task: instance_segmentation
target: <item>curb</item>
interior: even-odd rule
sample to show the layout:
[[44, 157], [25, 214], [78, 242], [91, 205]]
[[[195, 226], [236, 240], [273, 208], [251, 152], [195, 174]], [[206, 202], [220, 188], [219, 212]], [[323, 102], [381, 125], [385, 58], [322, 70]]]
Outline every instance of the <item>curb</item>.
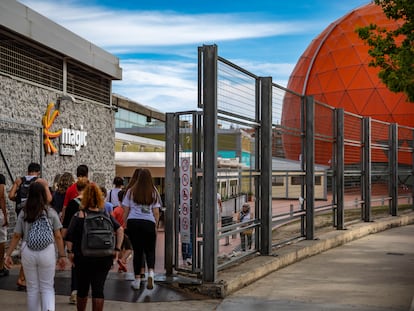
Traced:
[[316, 255], [325, 251], [342, 245], [354, 240], [392, 228], [408, 225], [414, 223], [414, 211], [406, 214], [398, 216], [392, 216], [385, 218], [379, 219], [374, 222], [366, 223], [359, 223], [351, 225], [345, 230], [332, 231], [321, 235], [317, 240], [301, 240], [297, 243], [291, 244], [275, 251], [273, 256], [259, 256], [249, 259], [242, 263], [219, 272], [218, 277], [219, 282], [212, 284], [203, 284], [198, 287], [197, 291], [202, 294], [215, 298], [224, 298], [234, 292], [250, 284], [267, 275], [284, 267], [304, 259], [308, 257]]

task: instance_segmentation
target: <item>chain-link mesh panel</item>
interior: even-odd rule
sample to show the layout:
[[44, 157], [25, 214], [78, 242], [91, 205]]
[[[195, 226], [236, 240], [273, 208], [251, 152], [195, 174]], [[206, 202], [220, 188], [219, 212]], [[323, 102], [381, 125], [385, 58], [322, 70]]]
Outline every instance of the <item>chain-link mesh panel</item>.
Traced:
[[223, 59], [219, 58], [218, 64], [217, 97], [217, 106], [219, 113], [224, 112], [228, 115], [233, 115], [243, 119], [247, 119], [252, 121], [256, 120], [257, 110], [257, 77], [229, 62]]
[[412, 206], [413, 193], [413, 189], [414, 178], [412, 174], [413, 172], [413, 164], [414, 142], [413, 143], [414, 135], [414, 129], [400, 126], [398, 128], [398, 180], [398, 196], [399, 198], [398, 203], [401, 208], [409, 207]]

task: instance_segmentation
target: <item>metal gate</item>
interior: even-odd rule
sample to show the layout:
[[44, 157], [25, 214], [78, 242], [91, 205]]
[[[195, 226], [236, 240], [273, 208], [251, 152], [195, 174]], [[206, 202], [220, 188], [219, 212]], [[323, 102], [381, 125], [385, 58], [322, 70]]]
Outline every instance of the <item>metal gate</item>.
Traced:
[[[247, 255], [258, 252], [265, 255], [271, 253], [271, 202], [270, 198], [271, 184], [271, 94], [270, 90], [271, 78], [260, 78], [217, 56], [217, 46], [205, 46], [199, 49], [199, 106], [203, 110], [167, 114], [166, 131], [166, 187], [165, 266], [167, 275], [172, 275], [174, 271], [187, 271], [196, 275], [206, 282], [215, 282], [218, 270]], [[229, 101], [227, 84], [237, 79], [236, 84], [246, 88], [246, 94], [241, 96], [237, 106]], [[236, 216], [243, 203], [248, 203], [254, 213], [253, 218], [242, 227], [236, 221]], [[253, 230], [252, 244], [246, 252], [239, 252], [241, 243], [239, 235], [247, 229]], [[189, 241], [191, 248], [191, 262], [184, 261], [182, 254], [183, 241], [186, 249]], [[183, 173], [183, 159], [191, 163], [188, 178]], [[222, 211], [217, 206], [218, 196], [223, 199]], [[243, 133], [248, 132], [249, 141], [244, 141]], [[191, 194], [189, 199], [186, 190]], [[187, 201], [190, 206], [187, 210]]]
[[[165, 267], [168, 275], [173, 274], [173, 269], [177, 271], [184, 271], [199, 274], [201, 270], [201, 249], [203, 237], [202, 213], [200, 201], [200, 190], [202, 178], [201, 165], [202, 117], [201, 112], [184, 112], [180, 113], [168, 113], [166, 125], [166, 192], [165, 203], [167, 207], [165, 214], [166, 219], [165, 230]], [[187, 169], [184, 178], [181, 169], [184, 162]], [[183, 251], [189, 254], [187, 258], [182, 258]]]
[[[0, 119], [0, 154], [1, 158], [0, 163], [0, 171], [6, 178], [6, 189], [10, 189], [16, 177], [24, 175], [30, 162], [38, 162], [42, 167], [43, 161], [43, 152], [42, 127], [22, 122], [17, 122], [13, 120]], [[9, 223], [9, 234], [14, 227], [15, 219], [15, 214], [10, 212]], [[8, 206], [9, 211], [14, 211], [14, 207]], [[10, 202], [8, 199], [6, 202]]]
[[27, 123], [14, 121], [12, 120], [0, 119], [0, 142], [1, 160], [0, 171], [6, 176], [6, 180], [13, 182], [16, 176], [19, 176], [26, 173], [28, 164], [31, 162], [36, 162], [42, 165], [43, 156], [42, 127]]

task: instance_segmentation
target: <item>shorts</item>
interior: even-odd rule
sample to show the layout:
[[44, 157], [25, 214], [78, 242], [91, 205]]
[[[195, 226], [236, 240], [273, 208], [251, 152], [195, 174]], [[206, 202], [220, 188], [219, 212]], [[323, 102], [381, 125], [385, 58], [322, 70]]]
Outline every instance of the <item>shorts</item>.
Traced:
[[3, 227], [4, 221], [4, 216], [2, 212], [0, 210], [0, 243], [4, 243], [7, 242], [7, 227]]

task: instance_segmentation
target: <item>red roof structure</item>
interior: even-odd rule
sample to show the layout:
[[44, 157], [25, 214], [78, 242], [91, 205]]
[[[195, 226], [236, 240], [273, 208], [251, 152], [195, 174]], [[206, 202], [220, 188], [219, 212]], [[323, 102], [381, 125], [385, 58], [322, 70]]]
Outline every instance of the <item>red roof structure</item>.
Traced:
[[[303, 95], [313, 95], [315, 100], [337, 108], [343, 108], [345, 111], [363, 116], [369, 116], [374, 119], [406, 126], [414, 127], [414, 103], [408, 101], [404, 93], [392, 93], [378, 78], [379, 69], [367, 66], [372, 58], [368, 55], [368, 47], [358, 36], [355, 30], [359, 27], [368, 25], [372, 23], [388, 29], [394, 29], [399, 25], [393, 20], [387, 19], [380, 6], [371, 3], [354, 10], [334, 22], [312, 41], [300, 58], [290, 77], [287, 88]], [[299, 128], [299, 104], [292, 104], [292, 98], [287, 97], [284, 102], [282, 114], [282, 125], [295, 128]], [[299, 153], [288, 149], [284, 151], [288, 158], [297, 159]], [[285, 147], [293, 145], [288, 136], [284, 138]], [[315, 116], [318, 121], [317, 110]]]

